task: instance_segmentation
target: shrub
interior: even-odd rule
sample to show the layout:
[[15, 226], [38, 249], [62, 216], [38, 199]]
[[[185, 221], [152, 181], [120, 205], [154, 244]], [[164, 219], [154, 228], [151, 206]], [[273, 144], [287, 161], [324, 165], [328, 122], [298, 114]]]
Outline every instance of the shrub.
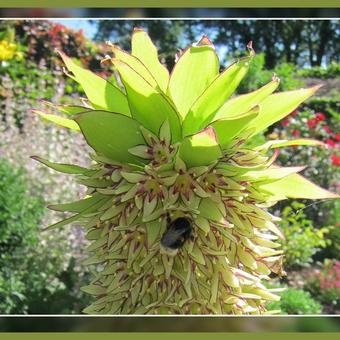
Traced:
[[41, 200], [27, 195], [27, 187], [22, 170], [13, 168], [6, 161], [0, 161], [0, 226], [0, 257], [2, 258], [7, 255], [13, 257], [16, 255], [17, 250], [23, 247], [35, 246], [37, 242], [37, 238], [34, 232], [42, 215], [43, 207]]
[[325, 79], [336, 78], [340, 76], [340, 63], [336, 63], [334, 62], [329, 64], [326, 68], [324, 67], [314, 67], [306, 69], [302, 69], [298, 71], [298, 75], [302, 77], [306, 77], [317, 78]]
[[[75, 32], [64, 27], [59, 27], [51, 33], [56, 24], [46, 22], [8, 21], [0, 25], [6, 33], [10, 25], [15, 43], [24, 55], [24, 59], [13, 58], [0, 65], [0, 131], [1, 135], [0, 146], [0, 154], [12, 164], [23, 168], [30, 181], [27, 185], [27, 194], [35, 197], [37, 192], [42, 193], [43, 199], [47, 196], [57, 203], [60, 199], [76, 200], [83, 191], [76, 183], [65, 176], [51, 176], [52, 171], [33, 166], [29, 156], [42, 152], [48, 157], [55, 159], [62, 158], [66, 162], [87, 163], [83, 156], [86, 149], [83, 138], [58, 127], [52, 127], [39, 119], [30, 109], [35, 108], [39, 109], [41, 105], [37, 100], [41, 98], [62, 103], [76, 103], [72, 97], [64, 95], [68, 92], [76, 93], [80, 88], [67, 77], [62, 78], [62, 68], [54, 47], [63, 48], [72, 56], [79, 57], [88, 67], [96, 69], [102, 56], [95, 54], [88, 57], [89, 49], [84, 47], [90, 42], [79, 34], [73, 39]], [[23, 261], [16, 272], [15, 266], [10, 262], [0, 270], [1, 291], [16, 292], [17, 297], [12, 299], [14, 305], [10, 308], [10, 301], [4, 302], [0, 309], [7, 308], [7, 312], [29, 313], [36, 312], [72, 313], [79, 312], [84, 306], [84, 296], [78, 293], [83, 275], [79, 265], [82, 254], [79, 245], [84, 243], [84, 237], [78, 230], [70, 232], [65, 230], [48, 233], [38, 233], [38, 223], [32, 232], [39, 246], [28, 248], [18, 256], [18, 262]], [[54, 212], [48, 211], [41, 217], [39, 224], [45, 226], [56, 218]], [[77, 145], [76, 152], [59, 148], [64, 141], [70, 145]], [[46, 55], [42, 55], [40, 48], [48, 51], [49, 64]], [[55, 33], [53, 40], [48, 34]], [[8, 274], [4, 278], [4, 270]], [[18, 296], [22, 297], [20, 304]], [[11, 274], [11, 280], [7, 279]]]
[[[98, 53], [99, 49], [97, 45], [86, 39], [82, 31], [74, 31], [62, 25], [46, 21], [39, 21], [12, 20], [0, 23], [0, 86], [1, 111], [2, 119], [6, 125], [9, 116], [14, 117], [16, 123], [19, 127], [23, 125], [22, 121], [29, 109], [37, 106], [37, 99], [44, 99], [61, 103], [72, 102], [72, 98], [65, 99], [64, 94], [79, 94], [81, 88], [67, 77], [61, 80], [63, 71], [61, 62], [56, 50], [64, 51], [70, 56], [78, 59], [90, 69], [99, 72], [105, 76], [107, 71], [106, 66], [100, 64], [103, 55]], [[1, 61], [6, 56], [6, 62]], [[21, 57], [17, 58], [19, 52]]]
[[24, 304], [25, 296], [25, 283], [20, 272], [30, 263], [26, 261], [26, 256], [30, 255], [30, 250], [34, 249], [37, 245], [38, 240], [36, 231], [39, 222], [42, 216], [43, 207], [42, 203], [38, 198], [27, 196], [27, 188], [22, 170], [12, 168], [6, 161], [1, 161], [0, 164], [0, 309], [1, 313], [9, 313], [13, 311], [18, 311], [20, 304]]
[[305, 288], [318, 300], [323, 304], [332, 306], [333, 308], [340, 307], [340, 261], [326, 259], [324, 262], [320, 270], [318, 270], [312, 275], [307, 278]]
[[1, 159], [0, 164], [0, 313], [72, 313], [84, 307], [82, 294], [78, 293], [81, 283], [74, 269], [74, 261], [68, 260], [70, 250], [66, 242], [61, 240], [57, 234], [53, 235], [53, 243], [48, 239], [42, 238], [39, 225], [43, 216], [43, 200], [29, 193], [24, 171], [13, 167], [7, 162]]
[[329, 229], [324, 227], [319, 229], [314, 228], [312, 221], [306, 218], [306, 216], [303, 211], [305, 204], [294, 201], [289, 206], [284, 207], [282, 214], [282, 219], [280, 226], [285, 236], [285, 241], [281, 240], [285, 256], [284, 258], [285, 264], [288, 269], [307, 266], [308, 264], [312, 262], [312, 257], [320, 248], [324, 248], [330, 241], [325, 239], [325, 234], [329, 233]]
[[272, 302], [267, 305], [268, 310], [281, 310], [281, 314], [305, 315], [308, 314], [320, 314], [322, 309], [320, 304], [311, 297], [310, 293], [305, 291], [293, 288], [287, 288], [281, 295], [281, 300], [277, 302]]
[[249, 70], [243, 81], [241, 83], [238, 88], [238, 93], [247, 93], [255, 90], [267, 83], [274, 73], [280, 78], [280, 90], [283, 91], [290, 90], [300, 86], [302, 86], [303, 82], [295, 77], [296, 67], [292, 64], [286, 63], [282, 63], [272, 70], [265, 70], [265, 53], [258, 53], [254, 58], [249, 68]]
[[335, 95], [330, 97], [316, 97], [312, 98], [308, 101], [308, 105], [302, 105], [303, 108], [315, 111], [316, 112], [324, 112], [328, 117], [332, 117], [334, 120], [339, 122], [340, 103], [338, 99], [339, 92]]
[[0, 30], [5, 30], [12, 29], [15, 33], [13, 39], [17, 41], [20, 45], [24, 47], [25, 55], [26, 60], [39, 64], [44, 63], [50, 69], [55, 69], [61, 66], [56, 50], [62, 50], [70, 56], [79, 59], [90, 69], [95, 70], [103, 69], [100, 65], [101, 56], [97, 45], [93, 43], [85, 37], [82, 30], [76, 31], [58, 23], [45, 20], [9, 20], [0, 24]]
[[[322, 252], [323, 254], [323, 258], [330, 258], [338, 260], [340, 260], [340, 225], [337, 225], [331, 229], [327, 237], [331, 242]], [[340, 206], [340, 202], [338, 201], [335, 205], [334, 214], [340, 215], [339, 214]], [[338, 218], [337, 220], [339, 221], [338, 215], [336, 218]]]

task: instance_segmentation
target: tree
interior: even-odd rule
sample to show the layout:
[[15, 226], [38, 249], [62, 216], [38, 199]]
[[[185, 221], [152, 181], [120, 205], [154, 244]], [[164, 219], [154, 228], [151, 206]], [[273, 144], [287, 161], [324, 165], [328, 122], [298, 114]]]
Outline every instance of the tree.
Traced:
[[147, 30], [161, 52], [161, 55], [169, 68], [173, 66], [174, 61], [172, 56], [176, 53], [176, 46], [184, 47], [190, 41], [198, 40], [202, 34], [202, 32], [212, 37], [217, 48], [223, 51], [222, 62], [226, 62], [226, 56], [237, 50], [244, 52], [247, 44], [250, 40], [254, 41], [256, 52], [265, 52], [265, 68], [273, 69], [278, 63], [285, 62], [293, 63], [299, 66], [319, 66], [324, 63], [339, 62], [340, 46], [339, 36], [340, 26], [336, 20], [128, 20], [124, 21], [104, 20], [97, 23], [98, 28], [95, 39], [99, 40], [112, 39], [125, 48], [129, 49], [128, 37], [134, 27], [143, 27]]

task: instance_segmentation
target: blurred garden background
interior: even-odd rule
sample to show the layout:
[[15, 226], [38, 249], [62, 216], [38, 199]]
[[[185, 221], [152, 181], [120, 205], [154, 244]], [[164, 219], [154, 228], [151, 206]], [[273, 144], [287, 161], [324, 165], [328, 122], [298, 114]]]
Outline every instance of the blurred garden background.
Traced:
[[[81, 292], [80, 287], [88, 282], [88, 274], [83, 264], [86, 242], [80, 229], [75, 227], [41, 233], [42, 228], [60, 219], [60, 215], [45, 209], [46, 204], [72, 201], [84, 194], [83, 188], [67, 176], [63, 176], [37, 164], [29, 156], [36, 155], [55, 161], [85, 165], [90, 161], [84, 157], [86, 145], [80, 135], [44, 122], [30, 110], [43, 108], [45, 100], [57, 103], [79, 104], [83, 94], [81, 88], [63, 73], [63, 65], [55, 50], [61, 50], [101, 76], [115, 80], [109, 65], [99, 63], [110, 51], [104, 41], [110, 40], [128, 50], [131, 33], [134, 27], [144, 27], [158, 46], [162, 60], [171, 69], [174, 64], [176, 52], [206, 33], [214, 43], [221, 61], [226, 66], [245, 52], [247, 43], [252, 40], [257, 53], [249, 72], [238, 89], [238, 94], [249, 92], [269, 82], [274, 72], [281, 80], [280, 91], [323, 84], [317, 94], [282, 121], [255, 139], [254, 143], [267, 139], [315, 138], [325, 142], [325, 148], [297, 147], [281, 151], [277, 162], [283, 165], [308, 165], [303, 175], [325, 188], [340, 194], [340, 123], [339, 114], [340, 72], [340, 24], [335, 20], [147, 20], [16, 20], [0, 21], [0, 268], [0, 314], [79, 314], [89, 301], [89, 297]], [[272, 209], [282, 217], [281, 228], [286, 238], [282, 243], [285, 254], [285, 266], [286, 276], [273, 278], [272, 287], [287, 287], [280, 302], [268, 306], [273, 309], [281, 308], [281, 314], [340, 314], [340, 200], [316, 202], [286, 200]]]

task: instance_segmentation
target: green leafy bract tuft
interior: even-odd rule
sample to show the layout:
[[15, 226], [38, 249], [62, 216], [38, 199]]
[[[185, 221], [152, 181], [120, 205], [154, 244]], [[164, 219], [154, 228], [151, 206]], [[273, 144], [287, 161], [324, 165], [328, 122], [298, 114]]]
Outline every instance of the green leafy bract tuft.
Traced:
[[194, 135], [185, 138], [182, 143], [180, 147], [179, 154], [186, 164], [188, 168], [206, 165], [210, 164], [222, 157], [222, 152], [217, 140], [216, 136], [215, 131], [212, 127], [209, 127], [204, 130]]
[[136, 145], [143, 144], [144, 140], [139, 129], [140, 124], [131, 118], [120, 114], [106, 111], [94, 110], [78, 114], [74, 119], [78, 124], [87, 142], [97, 153], [115, 161], [123, 163], [140, 163], [141, 161], [129, 153], [128, 150]]
[[63, 53], [59, 52], [67, 68], [74, 75], [69, 75], [81, 85], [90, 102], [98, 109], [102, 109], [123, 114], [129, 116], [130, 114], [127, 98], [121, 90], [111, 83], [98, 76], [92, 72], [81, 67], [72, 61], [73, 60]]
[[207, 87], [215, 78], [218, 74], [219, 70], [219, 63], [217, 55], [213, 47], [211, 46], [206, 45], [202, 46], [192, 46], [185, 50], [183, 54], [179, 58], [171, 74], [167, 93], [172, 99], [183, 121], [184, 120], [191, 106], [204, 91]]

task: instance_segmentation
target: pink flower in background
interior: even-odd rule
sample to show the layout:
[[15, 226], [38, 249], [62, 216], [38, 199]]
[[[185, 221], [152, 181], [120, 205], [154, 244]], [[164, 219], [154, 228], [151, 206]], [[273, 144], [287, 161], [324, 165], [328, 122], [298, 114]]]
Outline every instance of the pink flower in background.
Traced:
[[322, 127], [325, 132], [329, 134], [332, 134], [333, 132], [328, 125], [325, 125]]
[[326, 139], [326, 141], [325, 141], [328, 147], [330, 148], [334, 148], [336, 146], [336, 142], [333, 140], [329, 138], [330, 139]]
[[340, 261], [331, 261], [325, 266], [324, 270], [320, 273], [319, 277], [320, 283], [320, 288], [324, 290], [330, 290], [336, 288], [340, 288]]

